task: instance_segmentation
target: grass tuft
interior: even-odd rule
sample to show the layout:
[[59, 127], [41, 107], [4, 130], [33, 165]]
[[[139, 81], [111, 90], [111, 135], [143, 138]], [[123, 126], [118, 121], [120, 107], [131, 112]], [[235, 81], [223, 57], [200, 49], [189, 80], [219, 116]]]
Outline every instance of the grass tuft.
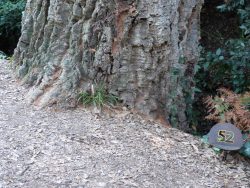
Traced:
[[105, 105], [113, 106], [114, 105], [118, 103], [118, 101], [119, 101], [117, 96], [110, 94], [107, 92], [103, 84], [102, 85], [98, 85], [96, 88], [96, 90], [92, 84], [91, 91], [89, 92], [82, 92], [79, 94], [78, 101], [79, 102], [85, 106], [94, 106], [100, 108], [101, 108]]

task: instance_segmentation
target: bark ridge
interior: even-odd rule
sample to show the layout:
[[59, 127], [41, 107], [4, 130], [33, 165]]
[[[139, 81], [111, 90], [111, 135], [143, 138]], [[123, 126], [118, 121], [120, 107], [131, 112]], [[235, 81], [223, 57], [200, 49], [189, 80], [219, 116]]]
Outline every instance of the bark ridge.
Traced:
[[198, 59], [199, 21], [200, 12], [203, 0], [160, 0], [65, 0], [61, 1], [55, 0], [28, 0], [22, 22], [22, 33], [14, 55], [14, 63], [18, 77], [31, 88], [28, 93], [29, 102], [42, 106], [54, 104], [60, 104], [74, 106], [79, 90], [90, 90], [90, 85], [94, 83], [104, 83], [110, 93], [118, 96], [128, 107], [137, 109], [138, 111], [156, 118], [162, 118], [183, 129], [187, 129], [187, 113], [193, 93], [193, 68]]

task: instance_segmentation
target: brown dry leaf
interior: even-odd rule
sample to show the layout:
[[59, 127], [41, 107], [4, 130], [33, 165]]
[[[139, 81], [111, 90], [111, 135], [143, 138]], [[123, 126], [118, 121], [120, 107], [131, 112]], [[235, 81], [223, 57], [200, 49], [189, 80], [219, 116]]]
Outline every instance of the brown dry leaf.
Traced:
[[[243, 131], [249, 131], [250, 129], [250, 113], [245, 107], [242, 103], [242, 95], [241, 95], [236, 94], [229, 90], [224, 88], [220, 88], [219, 90], [218, 88], [218, 96], [223, 102], [224, 103], [228, 105], [230, 107], [224, 112], [225, 120], [223, 121], [229, 122], [234, 124], [240, 129]], [[206, 118], [206, 119], [213, 120], [218, 122], [222, 121], [220, 117], [221, 113], [216, 109], [222, 104], [217, 104], [211, 96], [208, 96], [204, 101], [208, 108], [208, 112], [210, 113]], [[247, 94], [243, 95], [245, 97], [249, 97], [250, 93], [245, 93]]]

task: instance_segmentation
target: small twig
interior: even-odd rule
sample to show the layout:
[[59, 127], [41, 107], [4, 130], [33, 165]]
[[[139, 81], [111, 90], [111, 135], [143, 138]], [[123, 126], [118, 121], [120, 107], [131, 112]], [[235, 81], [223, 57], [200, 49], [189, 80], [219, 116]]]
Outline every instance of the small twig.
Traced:
[[31, 167], [29, 166], [28, 166], [18, 175], [23, 176], [24, 175], [26, 171]]

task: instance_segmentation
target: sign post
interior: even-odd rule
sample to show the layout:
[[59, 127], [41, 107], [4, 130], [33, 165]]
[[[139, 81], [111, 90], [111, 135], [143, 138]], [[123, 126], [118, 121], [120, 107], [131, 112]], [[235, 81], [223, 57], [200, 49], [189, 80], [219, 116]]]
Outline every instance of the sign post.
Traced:
[[223, 159], [224, 160], [228, 159], [227, 158], [227, 155], [230, 151], [239, 150], [242, 148], [245, 142], [241, 130], [239, 129], [235, 126], [229, 123], [218, 123], [220, 124], [216, 124], [210, 131], [208, 135], [208, 142], [215, 147], [219, 148], [224, 150]]
[[229, 151], [239, 150], [244, 145], [244, 141], [243, 136], [240, 130], [235, 126], [229, 123], [218, 123], [220, 124], [216, 124], [210, 131], [208, 135], [208, 142], [212, 145], [218, 148]]

